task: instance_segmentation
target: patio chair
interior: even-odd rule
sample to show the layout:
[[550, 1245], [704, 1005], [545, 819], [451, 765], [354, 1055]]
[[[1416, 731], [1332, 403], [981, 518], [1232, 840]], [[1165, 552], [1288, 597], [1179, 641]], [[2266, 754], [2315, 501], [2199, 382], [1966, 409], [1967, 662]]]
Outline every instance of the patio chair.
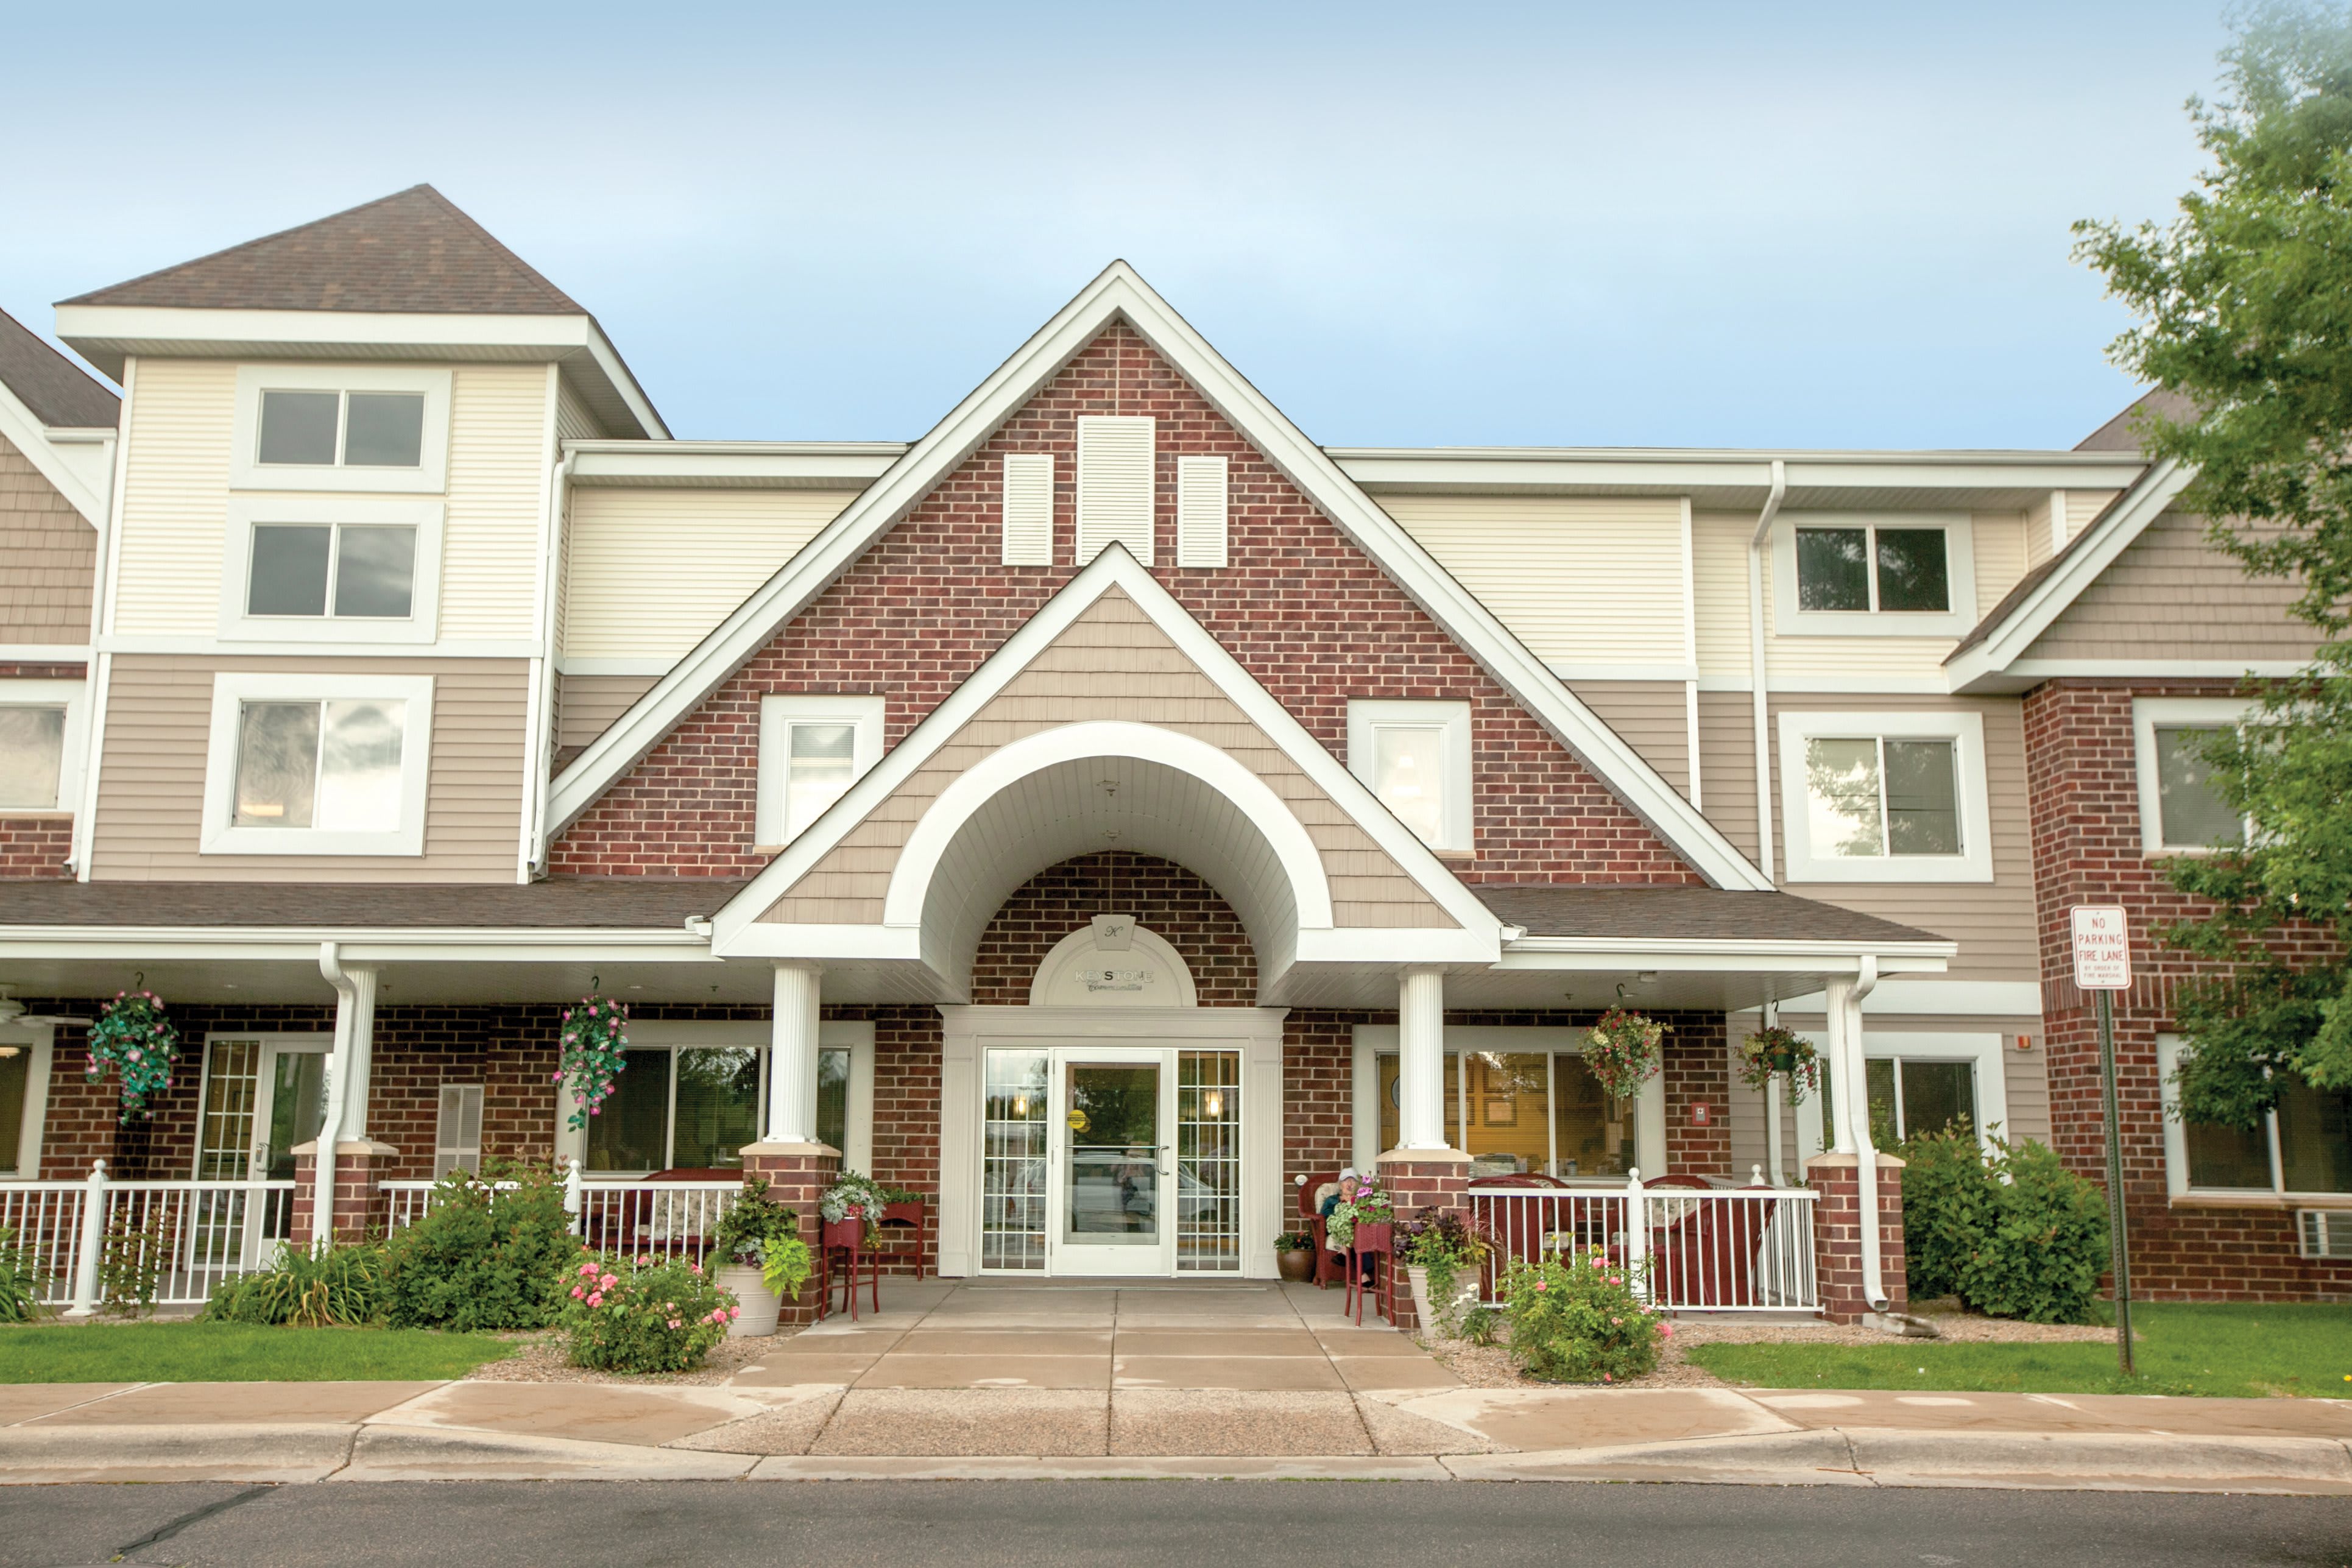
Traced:
[[1324, 1217], [1320, 1214], [1321, 1202], [1336, 1188], [1339, 1178], [1337, 1171], [1308, 1173], [1297, 1188], [1297, 1211], [1300, 1227], [1311, 1237], [1316, 1262], [1313, 1282], [1319, 1290], [1335, 1282], [1344, 1284], [1348, 1274], [1345, 1253], [1332, 1249], [1327, 1241]]
[[[1695, 1204], [1668, 1223], [1652, 1226], [1653, 1294], [1671, 1303], [1709, 1307], [1755, 1306], [1754, 1262], [1777, 1200], [1738, 1204]], [[1689, 1173], [1672, 1173], [1643, 1183], [1645, 1189], [1713, 1191], [1713, 1184]]]
[[[1545, 1237], [1558, 1231], [1567, 1206], [1561, 1202], [1537, 1200], [1507, 1202], [1485, 1205], [1490, 1243], [1483, 1268], [1483, 1295], [1491, 1296], [1510, 1258], [1537, 1259], [1542, 1253]], [[1523, 1173], [1475, 1179], [1470, 1191], [1512, 1190], [1573, 1191], [1566, 1182], [1541, 1173]]]
[[851, 1217], [837, 1221], [821, 1221], [821, 1242], [818, 1258], [819, 1278], [819, 1302], [817, 1315], [820, 1319], [830, 1314], [833, 1274], [836, 1254], [842, 1258], [845, 1305], [853, 1321], [859, 1316], [856, 1297], [861, 1268], [865, 1270], [871, 1295], [872, 1309], [878, 1313], [881, 1251], [865, 1246], [866, 1227], [863, 1217]]
[[929, 1201], [919, 1196], [913, 1200], [887, 1204], [879, 1223], [881, 1244], [876, 1250], [883, 1260], [908, 1259], [912, 1262], [914, 1278], [919, 1281], [924, 1278]]

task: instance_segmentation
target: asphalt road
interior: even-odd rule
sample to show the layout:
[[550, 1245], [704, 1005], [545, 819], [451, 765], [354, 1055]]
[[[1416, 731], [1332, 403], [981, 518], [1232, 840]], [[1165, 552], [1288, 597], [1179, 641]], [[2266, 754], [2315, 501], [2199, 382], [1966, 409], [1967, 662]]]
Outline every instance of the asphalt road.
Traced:
[[1321, 1566], [1366, 1560], [1433, 1565], [1566, 1563], [1814, 1568], [1842, 1563], [2001, 1568], [2042, 1564], [2352, 1566], [2352, 1500], [1943, 1489], [1769, 1489], [1692, 1485], [1113, 1482], [330, 1484], [271, 1489], [208, 1484], [0, 1488], [0, 1568], [52, 1568], [111, 1562], [269, 1568], [349, 1563], [519, 1568], [796, 1568], [796, 1564], [1055, 1568], [1067, 1564], [1230, 1568], [1258, 1562]]

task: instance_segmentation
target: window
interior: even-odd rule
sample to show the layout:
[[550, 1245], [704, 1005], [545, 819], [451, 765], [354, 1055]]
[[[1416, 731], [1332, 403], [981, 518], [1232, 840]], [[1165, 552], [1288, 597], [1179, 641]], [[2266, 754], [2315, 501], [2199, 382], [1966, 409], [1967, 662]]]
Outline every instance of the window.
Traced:
[[885, 704], [881, 697], [835, 697], [775, 694], [761, 699], [761, 755], [755, 833], [759, 846], [777, 848], [799, 836], [878, 760]]
[[444, 511], [439, 501], [373, 498], [235, 496], [229, 502], [229, 546], [223, 576], [219, 634], [225, 640], [416, 644], [435, 640]]
[[439, 1089], [433, 1180], [439, 1181], [454, 1170], [479, 1174], [482, 1152], [482, 1115], [484, 1085], [444, 1083]]
[[[2006, 1119], [2006, 1036], [1950, 1031], [1885, 1031], [1871, 1027], [1864, 1037], [1865, 1085], [1874, 1143], [1884, 1149], [1906, 1137], [1940, 1131], [1962, 1117], [1987, 1147]], [[1834, 1067], [1826, 1065], [1821, 1079], [1821, 1124], [1825, 1131], [1837, 1127], [1837, 1084]], [[1827, 1041], [1818, 1030], [1806, 1031], [1823, 1048]]]
[[1971, 1062], [1866, 1057], [1866, 1080], [1874, 1143], [1883, 1142], [1885, 1133], [1896, 1142], [1922, 1133], [1941, 1131], [1963, 1120], [1973, 1130], [1979, 1130]]
[[[610, 1097], [588, 1126], [583, 1169], [592, 1172], [639, 1173], [670, 1169], [731, 1169], [740, 1166], [740, 1148], [758, 1141], [763, 1118], [768, 1049], [747, 1044], [635, 1047], [623, 1052], [625, 1067]], [[848, 1047], [826, 1047], [819, 1052], [818, 1133], [820, 1140], [845, 1152], [849, 1148], [849, 1098], [853, 1051]]]
[[2162, 1035], [2158, 1041], [2165, 1119], [2168, 1188], [2176, 1197], [2194, 1194], [2253, 1194], [2280, 1200], [2352, 1194], [2352, 1090], [2322, 1090], [2299, 1080], [2282, 1091], [2275, 1110], [2253, 1129], [2181, 1121], [2175, 1075], [2189, 1047], [2179, 1036]]
[[2145, 853], [2193, 853], [2245, 842], [2246, 821], [2230, 808], [2215, 786], [2201, 749], [2208, 737], [2242, 723], [2247, 710], [2242, 700], [2199, 699], [2142, 699], [2134, 702], [2135, 744], [2143, 847]]
[[268, 675], [238, 672], [215, 675], [203, 847], [205, 853], [421, 854], [432, 678]]
[[[1642, 1162], [1643, 1100], [1622, 1101], [1605, 1093], [1577, 1049], [1496, 1048], [1446, 1053], [1445, 1119], [1450, 1139], [1473, 1157], [1472, 1178], [1519, 1173], [1621, 1181]], [[1401, 1135], [1400, 1058], [1391, 1051], [1379, 1050], [1376, 1057], [1380, 1151], [1394, 1149]], [[1502, 1047], [1544, 1045], [1542, 1030], [1448, 1030]], [[1523, 1042], [1510, 1036], [1538, 1036]]]
[[451, 371], [393, 366], [280, 365], [240, 367], [231, 483], [235, 489], [437, 492], [445, 488]]
[[1939, 713], [1781, 713], [1780, 756], [1788, 880], [1990, 881], [1991, 878], [1981, 714], [1958, 711]]
[[1975, 619], [1973, 540], [1970, 520], [1964, 515], [1790, 514], [1776, 526], [1773, 559], [1775, 582], [1774, 628], [1779, 635], [1959, 637]]
[[1433, 849], [1466, 853], [1474, 847], [1469, 706], [1465, 702], [1360, 700], [1349, 704], [1349, 764], [1352, 772], [1395, 817]]
[[51, 1053], [52, 1029], [47, 1026], [18, 1025], [0, 1026], [0, 1178], [31, 1180], [38, 1176]]
[[0, 807], [49, 811], [60, 806], [59, 788], [64, 761], [66, 708], [62, 705], [45, 706], [0, 706]]

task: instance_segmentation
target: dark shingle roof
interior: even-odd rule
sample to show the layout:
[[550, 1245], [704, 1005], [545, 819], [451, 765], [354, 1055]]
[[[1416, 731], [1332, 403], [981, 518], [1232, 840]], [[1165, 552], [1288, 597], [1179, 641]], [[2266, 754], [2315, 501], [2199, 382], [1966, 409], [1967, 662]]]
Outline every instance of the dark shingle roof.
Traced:
[[1689, 887], [1634, 885], [1475, 884], [1471, 890], [1502, 920], [1537, 936], [1732, 941], [1769, 939], [1896, 943], [1941, 941], [1934, 934], [1853, 910], [1784, 893]]
[[428, 184], [420, 184], [339, 214], [63, 301], [67, 305], [485, 314], [586, 314], [585, 310]]
[[111, 390], [55, 350], [44, 340], [5, 311], [0, 311], [0, 381], [45, 425], [52, 426], [111, 427], [119, 423], [120, 399]]
[[2180, 422], [2193, 416], [2196, 406], [2185, 395], [2158, 388], [2147, 393], [2078, 444], [2076, 451], [2116, 451], [2137, 453], [2143, 449], [2132, 421], [2143, 408], [2168, 421]]
[[281, 927], [306, 929], [489, 928], [682, 930], [687, 917], [710, 917], [746, 884], [741, 879], [628, 878], [557, 878], [531, 884], [349, 886], [314, 884], [27, 880], [0, 881], [0, 926], [121, 926]]

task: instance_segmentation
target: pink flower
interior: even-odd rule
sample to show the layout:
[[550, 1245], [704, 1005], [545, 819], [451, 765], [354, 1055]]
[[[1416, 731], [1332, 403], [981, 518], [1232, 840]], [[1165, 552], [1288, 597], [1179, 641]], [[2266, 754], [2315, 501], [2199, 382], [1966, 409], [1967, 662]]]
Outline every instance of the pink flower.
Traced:
[[694, 1275], [698, 1277], [702, 1274], [703, 1270], [698, 1263], [689, 1265], [690, 1272]]
[[1671, 1322], [1660, 1321], [1658, 1327], [1662, 1337], [1672, 1338], [1674, 1328]]
[[1539, 1279], [1534, 1282], [1534, 1289], [1539, 1292], [1546, 1290], [1548, 1287], [1548, 1282]]
[[575, 1300], [583, 1299], [585, 1292], [583, 1287], [576, 1285], [571, 1289], [571, 1297]]
[[604, 1298], [601, 1292], [592, 1292], [585, 1299], [586, 1305], [593, 1309], [601, 1306]]
[[599, 1272], [598, 1266], [593, 1262], [582, 1264], [578, 1271], [583, 1277], [593, 1277]]
[[615, 1288], [619, 1282], [617, 1276], [608, 1273], [604, 1276], [600, 1282], [600, 1289], [606, 1290], [610, 1290]]
[[1602, 1380], [1605, 1383], [1613, 1383], [1613, 1376], [1610, 1373], [1604, 1371]]
[[728, 1314], [730, 1319], [740, 1318], [742, 1310], [739, 1305], [728, 1309]]
[[667, 1321], [667, 1327], [675, 1331], [683, 1326], [680, 1319], [672, 1318]]

